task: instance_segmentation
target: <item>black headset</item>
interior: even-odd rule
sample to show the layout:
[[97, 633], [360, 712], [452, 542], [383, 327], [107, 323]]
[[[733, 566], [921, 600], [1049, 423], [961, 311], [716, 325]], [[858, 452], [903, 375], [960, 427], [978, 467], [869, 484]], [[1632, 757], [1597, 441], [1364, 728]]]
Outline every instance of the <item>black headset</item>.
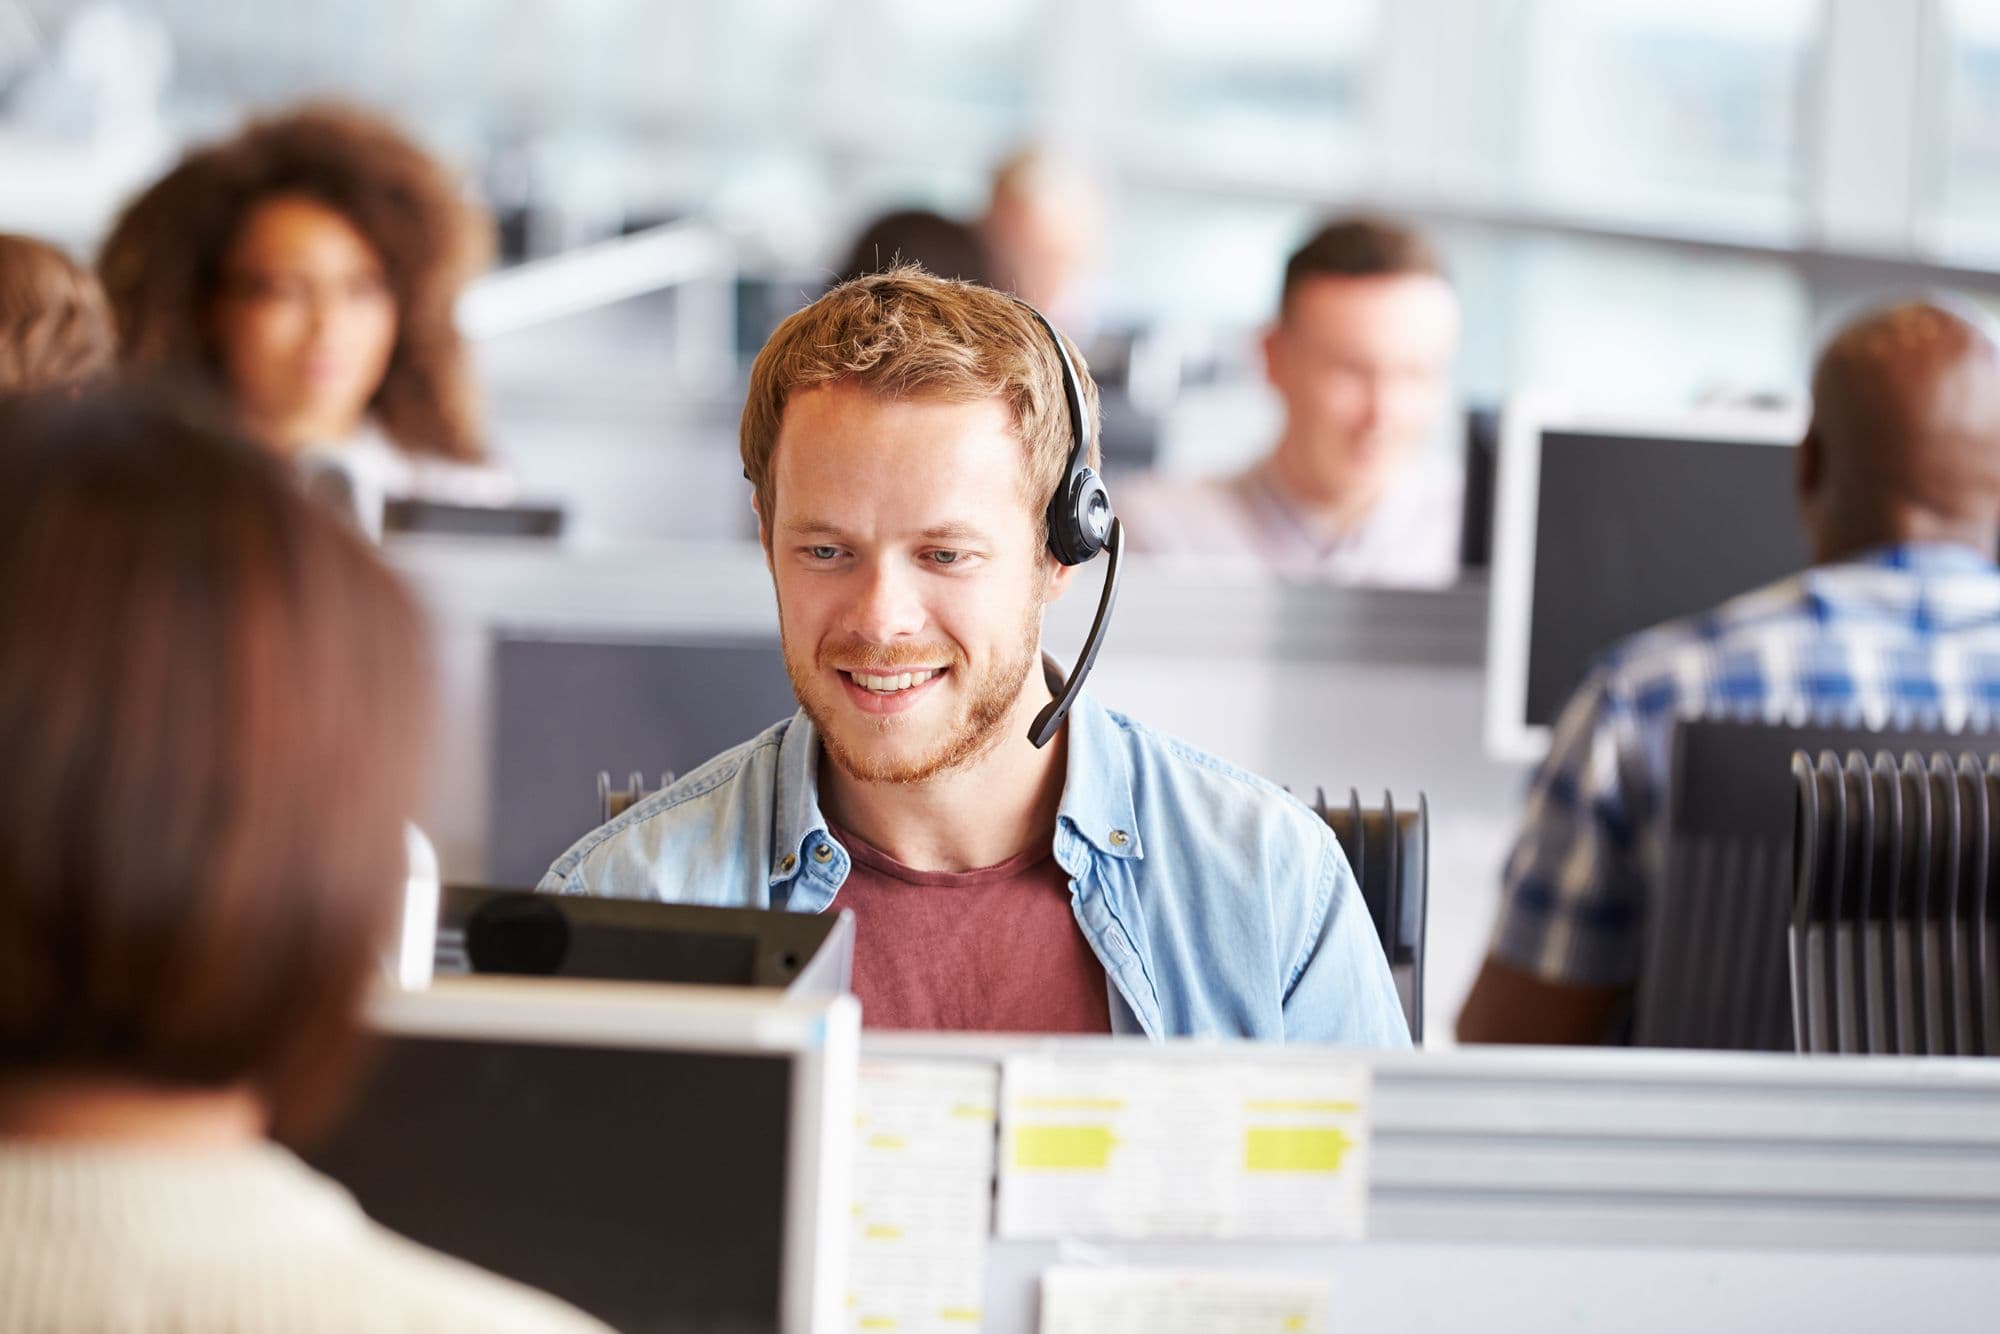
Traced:
[[1046, 514], [1049, 550], [1065, 566], [1081, 565], [1108, 548], [1111, 556], [1098, 608], [1080, 657], [1057, 695], [1035, 718], [1028, 736], [1034, 746], [1043, 747], [1053, 738], [1075, 701], [1101, 647], [1117, 594], [1122, 546], [1122, 527], [1114, 512], [1105, 485], [1090, 465], [1091, 424], [1080, 380], [1065, 343], [1047, 317], [1029, 303], [1015, 298], [1044, 327], [1053, 343], [1061, 369], [1071, 431], [1071, 447], [1063, 481], [1048, 503]]

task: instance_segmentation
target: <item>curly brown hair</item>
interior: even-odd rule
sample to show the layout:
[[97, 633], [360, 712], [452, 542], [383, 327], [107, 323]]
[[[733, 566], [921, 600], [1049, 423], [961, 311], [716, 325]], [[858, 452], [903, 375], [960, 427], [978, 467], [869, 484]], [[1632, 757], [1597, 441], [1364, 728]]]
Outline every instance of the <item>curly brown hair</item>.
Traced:
[[317, 103], [253, 122], [231, 139], [196, 149], [125, 209], [102, 250], [98, 268], [115, 317], [121, 356], [126, 366], [214, 383], [221, 374], [209, 318], [222, 287], [225, 258], [255, 207], [277, 196], [302, 196], [342, 214], [377, 250], [393, 291], [398, 321], [396, 345], [368, 410], [389, 438], [408, 451], [474, 462], [485, 457], [467, 352], [454, 323], [455, 300], [466, 282], [492, 259], [494, 230], [490, 217], [464, 195], [445, 168], [386, 119], [350, 106]]
[[101, 376], [113, 363], [114, 346], [106, 300], [94, 276], [55, 247], [27, 236], [0, 233], [0, 395], [81, 384]]

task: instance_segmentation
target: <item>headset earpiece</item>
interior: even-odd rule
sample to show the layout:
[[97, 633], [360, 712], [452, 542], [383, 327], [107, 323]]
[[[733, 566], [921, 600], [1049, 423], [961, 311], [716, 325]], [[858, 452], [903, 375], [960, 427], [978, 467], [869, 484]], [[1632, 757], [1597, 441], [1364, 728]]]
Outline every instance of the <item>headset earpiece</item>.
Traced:
[[1048, 333], [1060, 362], [1071, 431], [1071, 447], [1063, 480], [1047, 505], [1046, 522], [1050, 552], [1066, 567], [1084, 564], [1109, 546], [1111, 559], [1100, 601], [1085, 646], [1056, 698], [1041, 710], [1030, 729], [1030, 740], [1038, 749], [1052, 739], [1076, 698], [1101, 646], [1116, 598], [1123, 536], [1104, 483], [1089, 464], [1092, 439], [1090, 423], [1078, 374], [1063, 340], [1043, 313], [1015, 297]]
[[1071, 566], [1085, 563], [1100, 552], [1108, 540], [1113, 514], [1106, 488], [1093, 469], [1085, 466], [1069, 477], [1050, 505], [1048, 516], [1049, 545], [1057, 560]]

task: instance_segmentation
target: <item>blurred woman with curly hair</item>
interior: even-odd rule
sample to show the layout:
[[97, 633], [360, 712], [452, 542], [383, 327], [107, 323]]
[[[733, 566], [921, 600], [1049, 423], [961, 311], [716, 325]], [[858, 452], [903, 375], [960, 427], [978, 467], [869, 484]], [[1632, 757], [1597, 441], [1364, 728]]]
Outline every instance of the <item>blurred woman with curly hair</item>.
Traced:
[[466, 503], [502, 503], [511, 496], [511, 479], [486, 463], [467, 352], [453, 322], [454, 303], [463, 287], [492, 257], [492, 224], [441, 165], [385, 119], [351, 108], [321, 104], [253, 122], [232, 138], [196, 149], [126, 209], [104, 247], [98, 268], [113, 310], [123, 364], [152, 376], [207, 382], [228, 397], [243, 428], [268, 447], [311, 468], [337, 467], [353, 489], [364, 527], [376, 527], [383, 501], [406, 496]]

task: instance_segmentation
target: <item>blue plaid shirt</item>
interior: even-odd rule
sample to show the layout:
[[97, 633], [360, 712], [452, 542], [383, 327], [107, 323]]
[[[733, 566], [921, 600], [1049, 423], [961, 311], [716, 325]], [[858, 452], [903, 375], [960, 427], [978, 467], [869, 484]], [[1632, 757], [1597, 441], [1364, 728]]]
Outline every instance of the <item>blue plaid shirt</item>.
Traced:
[[1553, 731], [1551, 749], [1531, 785], [1522, 833], [1509, 858], [1493, 952], [1499, 960], [1554, 983], [1628, 986], [1637, 979], [1647, 894], [1664, 876], [1665, 804], [1673, 723], [1684, 717], [1729, 716], [1798, 721], [1828, 713], [1856, 716], [1872, 727], [1907, 718], [1935, 718], [1948, 727], [1989, 723], [2000, 710], [2000, 568], [1972, 547], [1912, 543], [1875, 551], [1845, 563], [1822, 566], [1726, 602], [1709, 613], [1657, 627], [1622, 642], [1602, 657], [1566, 706]]

